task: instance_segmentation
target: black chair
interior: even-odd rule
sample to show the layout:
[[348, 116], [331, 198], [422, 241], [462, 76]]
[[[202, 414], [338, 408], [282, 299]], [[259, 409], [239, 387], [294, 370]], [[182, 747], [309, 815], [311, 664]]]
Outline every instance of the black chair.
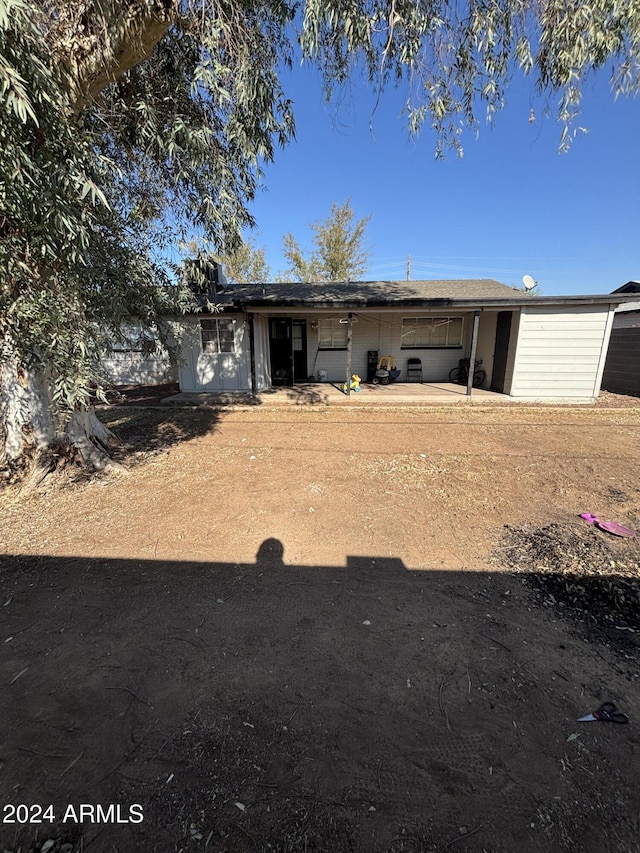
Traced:
[[423, 382], [421, 358], [409, 358], [407, 361], [407, 365], [406, 369], [407, 377], [406, 375], [407, 382], [414, 381]]

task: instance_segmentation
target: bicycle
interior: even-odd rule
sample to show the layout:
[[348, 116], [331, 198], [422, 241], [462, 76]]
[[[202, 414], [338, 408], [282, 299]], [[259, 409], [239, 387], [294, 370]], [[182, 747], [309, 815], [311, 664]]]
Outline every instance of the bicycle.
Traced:
[[[449, 374], [449, 381], [456, 383], [466, 385], [468, 382], [470, 359], [465, 359], [460, 362], [458, 367], [452, 369]], [[473, 387], [480, 387], [486, 379], [486, 371], [478, 366], [482, 364], [482, 359], [477, 359], [475, 362], [473, 377]]]

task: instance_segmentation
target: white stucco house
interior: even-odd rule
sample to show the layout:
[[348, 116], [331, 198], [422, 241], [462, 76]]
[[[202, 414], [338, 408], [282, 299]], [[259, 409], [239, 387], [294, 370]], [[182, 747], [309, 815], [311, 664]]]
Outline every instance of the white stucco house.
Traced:
[[422, 383], [445, 382], [462, 357], [480, 359], [487, 376], [483, 387], [519, 400], [591, 402], [599, 394], [615, 309], [631, 297], [627, 293], [558, 297], [533, 296], [493, 280], [473, 280], [294, 284], [216, 285], [208, 297], [220, 310], [216, 313], [198, 313], [174, 320], [174, 328], [181, 346], [180, 387], [183, 392], [243, 392], [256, 394], [278, 386], [318, 381], [341, 382], [355, 372], [365, 381], [371, 378], [371, 365], [381, 356], [392, 356], [400, 373], [398, 382], [407, 381], [407, 360], [420, 358]]

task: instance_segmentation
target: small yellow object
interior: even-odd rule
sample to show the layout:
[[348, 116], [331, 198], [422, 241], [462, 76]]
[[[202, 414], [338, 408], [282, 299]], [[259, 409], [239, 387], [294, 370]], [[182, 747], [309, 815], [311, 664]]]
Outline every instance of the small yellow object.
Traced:
[[390, 355], [381, 357], [378, 363], [377, 368], [379, 370], [385, 369], [389, 371], [395, 369], [395, 358]]
[[[360, 389], [361, 377], [356, 374], [352, 374], [351, 381], [349, 386], [350, 390], [359, 391]], [[342, 383], [341, 389], [346, 392], [347, 391], [347, 387], [346, 383]]]

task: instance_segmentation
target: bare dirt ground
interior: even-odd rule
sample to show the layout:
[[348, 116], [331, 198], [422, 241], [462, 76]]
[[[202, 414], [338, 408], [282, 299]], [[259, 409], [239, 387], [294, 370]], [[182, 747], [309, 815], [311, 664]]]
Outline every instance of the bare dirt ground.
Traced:
[[[0, 752], [0, 850], [63, 853], [79, 851], [264, 851], [512, 853], [516, 851], [638, 851], [640, 744], [640, 546], [637, 539], [617, 539], [578, 519], [586, 510], [640, 529], [639, 401], [607, 395], [590, 407], [473, 406], [390, 409], [254, 408], [227, 410], [160, 410], [147, 395], [101, 413], [123, 442], [118, 453], [129, 474], [89, 479], [78, 475], [36, 494], [0, 492], [0, 717], [2, 729]], [[629, 726], [575, 720], [610, 699], [631, 717]]]

